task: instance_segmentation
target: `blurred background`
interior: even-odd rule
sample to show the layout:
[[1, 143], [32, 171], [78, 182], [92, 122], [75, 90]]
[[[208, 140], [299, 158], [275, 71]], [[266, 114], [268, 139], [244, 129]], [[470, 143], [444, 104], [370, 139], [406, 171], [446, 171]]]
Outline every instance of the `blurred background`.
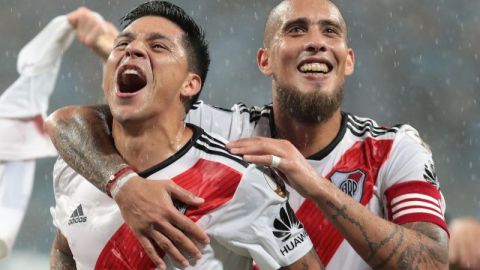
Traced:
[[[336, 0], [348, 24], [350, 45], [356, 52], [356, 71], [346, 82], [344, 110], [362, 116], [370, 117], [387, 126], [399, 123], [409, 123], [418, 129], [423, 138], [432, 148], [438, 176], [447, 204], [447, 211], [450, 218], [466, 215], [480, 218], [480, 105], [480, 1], [464, 0], [406, 0], [402, 1], [386, 0], [371, 1], [363, 0]], [[270, 102], [271, 88], [269, 79], [263, 77], [256, 67], [256, 51], [261, 46], [264, 24], [269, 10], [280, 1], [266, 0], [184, 0], [173, 2], [184, 8], [206, 29], [212, 56], [212, 66], [201, 98], [208, 103], [229, 108], [236, 102], [243, 102], [249, 105], [262, 105]], [[80, 6], [86, 6], [102, 14], [104, 18], [118, 24], [118, 20], [124, 13], [143, 1], [44, 0], [28, 1], [0, 0], [0, 81], [0, 94], [17, 78], [16, 63], [18, 51], [31, 39], [55, 16], [69, 12]], [[10, 257], [0, 262], [0, 269], [47, 269], [49, 252], [54, 235], [49, 208], [54, 204], [51, 171], [55, 159], [45, 159], [37, 162], [35, 185], [30, 204], [13, 253]], [[97, 103], [102, 101], [101, 82], [101, 62], [87, 49], [76, 42], [65, 54], [55, 91], [50, 101], [50, 112], [60, 107], [71, 104]]]

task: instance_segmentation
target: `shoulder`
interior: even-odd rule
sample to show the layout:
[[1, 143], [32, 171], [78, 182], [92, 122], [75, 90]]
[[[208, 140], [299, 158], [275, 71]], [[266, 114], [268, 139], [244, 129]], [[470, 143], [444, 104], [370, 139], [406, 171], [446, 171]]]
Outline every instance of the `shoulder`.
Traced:
[[225, 108], [208, 104], [201, 100], [193, 104], [191, 108], [191, 112], [195, 113], [201, 111], [205, 112], [206, 111], [210, 111], [220, 113], [231, 114], [244, 115], [249, 116], [250, 122], [256, 122], [259, 118], [264, 117], [270, 117], [272, 110], [272, 106], [271, 104], [260, 106], [248, 106], [243, 103], [238, 103], [234, 104], [231, 108]]

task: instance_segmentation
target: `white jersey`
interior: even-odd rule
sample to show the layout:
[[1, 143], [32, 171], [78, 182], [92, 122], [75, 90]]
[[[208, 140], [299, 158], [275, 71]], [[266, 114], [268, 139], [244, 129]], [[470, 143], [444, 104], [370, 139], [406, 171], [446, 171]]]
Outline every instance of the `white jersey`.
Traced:
[[[205, 247], [202, 259], [189, 269], [224, 269], [243, 270], [252, 268], [252, 258], [264, 269], [277, 269], [293, 263], [308, 253], [313, 246], [302, 225], [295, 216], [279, 186], [256, 166], [245, 163], [240, 157], [231, 155], [225, 148], [225, 140], [217, 136], [206, 133], [199, 128], [191, 125], [194, 130], [192, 140], [173, 156], [161, 163], [141, 173], [142, 177], [153, 179], [171, 179], [184, 188], [205, 199], [205, 203], [198, 208], [187, 208], [179, 207], [189, 217], [203, 228], [210, 238], [210, 244]], [[151, 269], [155, 268], [131, 230], [126, 225], [115, 202], [84, 179], [59, 159], [54, 170], [54, 184], [56, 205], [52, 212], [55, 225], [67, 238], [78, 269]], [[166, 257], [168, 269], [177, 269], [170, 258]]]
[[[307, 158], [311, 165], [340, 189], [380, 217], [398, 224], [421, 221], [434, 223], [447, 230], [447, 226], [444, 219], [445, 203], [436, 178], [431, 152], [421, 140], [416, 130], [408, 125], [399, 125], [392, 128], [385, 128], [378, 125], [373, 120], [342, 112], [342, 121], [340, 130], [336, 138], [325, 149]], [[289, 201], [297, 216], [304, 225], [321, 260], [328, 270], [341, 269], [371, 269], [336, 229], [332, 226], [313, 202], [304, 198], [288, 186], [290, 195]], [[237, 104], [229, 110], [213, 107], [200, 101], [195, 104], [187, 117], [187, 121], [200, 126], [210, 132], [217, 133], [230, 140], [253, 136], [275, 137], [272, 105], [248, 108], [242, 104]]]

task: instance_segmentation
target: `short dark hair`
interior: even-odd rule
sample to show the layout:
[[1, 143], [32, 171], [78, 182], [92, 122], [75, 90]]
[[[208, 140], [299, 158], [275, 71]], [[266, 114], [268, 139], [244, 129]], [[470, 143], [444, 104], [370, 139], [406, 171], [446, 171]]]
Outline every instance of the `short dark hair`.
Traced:
[[[167, 1], [159, 1], [155, 0], [141, 4], [126, 14], [120, 21], [123, 30], [134, 21], [145, 16], [156, 16], [165, 18], [179, 26], [185, 33], [183, 40], [183, 44], [187, 52], [189, 70], [199, 75], [202, 81], [201, 90], [204, 87], [210, 63], [210, 59], [208, 46], [208, 42], [206, 41], [205, 32], [183, 9]], [[187, 112], [198, 99], [201, 92], [200, 90], [198, 94], [192, 97], [186, 107]]]

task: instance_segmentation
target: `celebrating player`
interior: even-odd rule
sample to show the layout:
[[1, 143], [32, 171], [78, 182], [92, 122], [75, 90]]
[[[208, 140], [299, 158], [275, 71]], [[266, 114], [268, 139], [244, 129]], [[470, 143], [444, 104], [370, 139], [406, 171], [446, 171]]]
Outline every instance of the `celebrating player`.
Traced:
[[[103, 80], [103, 90], [113, 117], [112, 135], [118, 150], [130, 165], [125, 165], [111, 178], [107, 188], [109, 196], [115, 198], [122, 186], [128, 183], [137, 170], [146, 179], [173, 179], [169, 181], [160, 181], [165, 186], [172, 186], [171, 181], [195, 194], [204, 198], [204, 203], [197, 207], [191, 207], [177, 203], [177, 207], [208, 234], [210, 241], [202, 248], [203, 256], [199, 254], [178, 266], [167, 256], [162, 258], [167, 262], [161, 268], [177, 269], [192, 265], [191, 269], [247, 269], [251, 267], [253, 258], [262, 269], [279, 269], [285, 267], [289, 269], [322, 269], [321, 264], [303, 227], [288, 204], [285, 193], [268, 174], [268, 169], [259, 170], [255, 165], [244, 162], [240, 157], [230, 154], [225, 147], [226, 140], [216, 135], [207, 133], [198, 127], [184, 122], [186, 112], [199, 94], [206, 77], [210, 59], [203, 32], [181, 8], [165, 1], [152, 1], [138, 6], [122, 19], [125, 27], [115, 40], [113, 50], [105, 65]], [[80, 269], [155, 269], [157, 263], [152, 262], [129, 227], [124, 223], [120, 210], [113, 200], [93, 186], [60, 159], [54, 168], [54, 182], [56, 205], [52, 212], [58, 232], [52, 247], [51, 265], [53, 269], [75, 268]], [[167, 250], [168, 246], [147, 247], [158, 251]]]
[[[230, 111], [220, 110], [200, 102], [195, 104], [186, 119], [232, 140], [241, 139], [228, 145], [232, 153], [244, 155], [244, 159], [256, 163], [276, 167], [294, 189], [290, 189], [290, 203], [311, 237], [318, 255], [328, 269], [448, 269], [447, 227], [443, 216], [445, 205], [437, 180], [430, 150], [411, 126], [403, 125], [387, 128], [377, 125], [375, 121], [341, 111], [344, 81], [354, 70], [354, 51], [348, 47], [346, 23], [337, 7], [329, 0], [285, 0], [271, 11], [265, 28], [264, 45], [258, 52], [258, 66], [263, 74], [272, 78], [272, 105], [249, 108], [241, 104], [235, 105]], [[58, 111], [49, 122], [49, 131], [64, 159], [100, 189], [105, 191], [109, 176], [115, 173], [124, 162], [109, 142], [107, 118], [109, 114], [100, 108], [90, 107], [74, 107]], [[154, 190], [150, 182], [137, 175], [120, 189], [116, 200], [127, 222], [137, 233], [143, 245], [172, 243], [187, 254], [198, 253], [190, 240], [180, 241], [186, 235], [171, 230], [171, 226], [180, 228], [195, 241], [203, 239], [195, 227], [190, 226], [178, 217], [168, 197], [154, 197], [155, 192], [172, 193], [166, 188], [158, 186]], [[173, 194], [174, 198], [187, 202], [192, 197]], [[78, 130], [82, 130], [83, 136], [77, 137]], [[69, 122], [74, 117], [77, 121]]]

